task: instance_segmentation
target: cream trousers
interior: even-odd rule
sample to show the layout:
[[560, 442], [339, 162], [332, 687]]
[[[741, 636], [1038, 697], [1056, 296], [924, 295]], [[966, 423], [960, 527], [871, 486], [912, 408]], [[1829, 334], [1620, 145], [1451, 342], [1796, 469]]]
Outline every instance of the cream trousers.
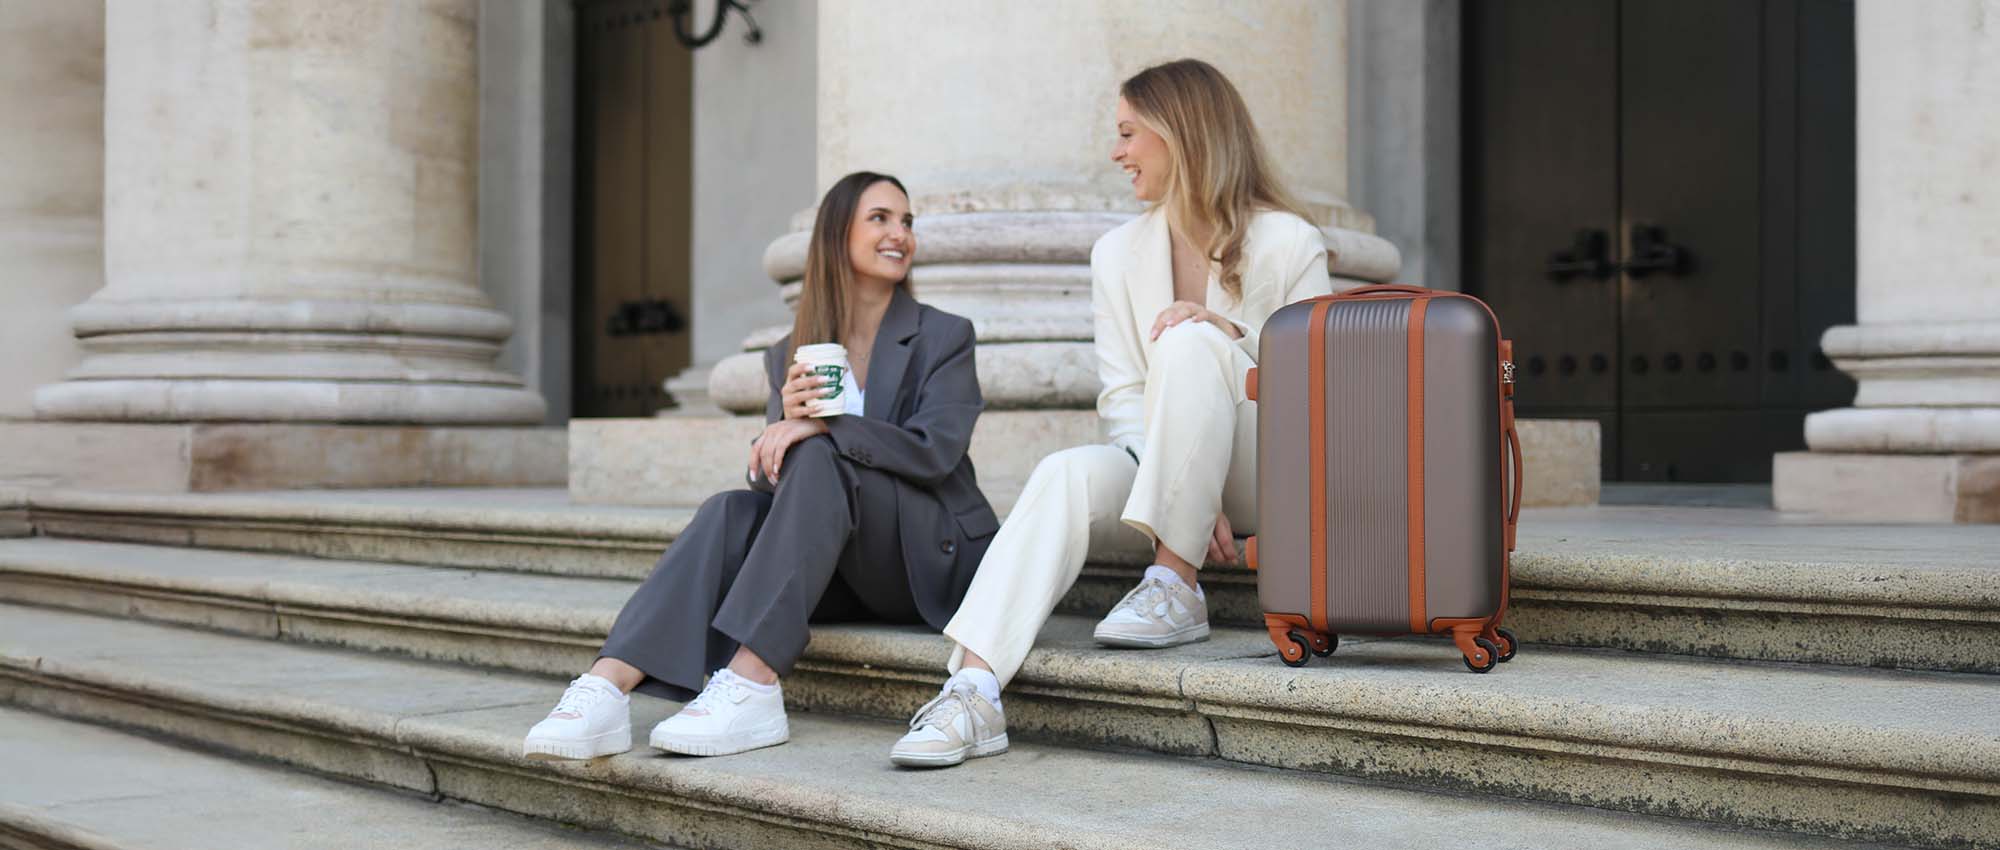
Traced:
[[1079, 575], [1088, 554], [1132, 550], [1151, 556], [1156, 540], [1189, 563], [1202, 565], [1218, 512], [1226, 513], [1236, 535], [1254, 533], [1256, 480], [1256, 411], [1244, 395], [1244, 378], [1253, 361], [1226, 334], [1206, 322], [1188, 322], [1165, 331], [1150, 352], [1145, 394], [1145, 444], [1137, 462], [1122, 448], [1108, 445], [1077, 446], [1042, 459], [985, 555], [963, 602], [944, 632], [957, 642], [947, 669], [956, 673], [968, 648], [988, 662], [1003, 686], [1017, 673], [1043, 624]]

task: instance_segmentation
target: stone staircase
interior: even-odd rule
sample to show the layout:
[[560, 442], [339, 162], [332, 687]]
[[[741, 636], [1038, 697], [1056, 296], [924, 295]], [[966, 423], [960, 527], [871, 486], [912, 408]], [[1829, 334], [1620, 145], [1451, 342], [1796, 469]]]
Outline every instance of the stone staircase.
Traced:
[[[585, 764], [544, 764], [518, 758], [519, 737], [591, 657], [627, 594], [691, 515], [687, 509], [576, 507], [556, 490], [408, 490], [168, 495], [42, 491], [0, 505], [0, 529], [39, 534], [0, 541], [0, 702], [382, 786], [685, 846], [1124, 847], [1370, 846], [1853, 847], [1860, 841], [1924, 847], [2000, 847], [2000, 667], [1988, 648], [2000, 634], [2000, 530], [1972, 527], [1861, 527], [1804, 522], [1746, 509], [1593, 508], [1531, 511], [1524, 521], [1512, 623], [1525, 645], [1519, 658], [1489, 675], [1470, 675], [1441, 641], [1345, 638], [1334, 657], [1299, 670], [1281, 666], [1255, 621], [1252, 574], [1217, 565], [1205, 580], [1221, 627], [1207, 643], [1157, 652], [1101, 650], [1087, 639], [1091, 618], [1137, 578], [1138, 553], [1108, 553], [1088, 570], [1006, 696], [1015, 752], [951, 771], [919, 773], [890, 768], [885, 751], [912, 710], [936, 691], [949, 643], [920, 629], [861, 625], [822, 626], [786, 690], [795, 710], [792, 744], [743, 756], [700, 761], [639, 752]], [[673, 705], [639, 697], [634, 718], [643, 730]]]

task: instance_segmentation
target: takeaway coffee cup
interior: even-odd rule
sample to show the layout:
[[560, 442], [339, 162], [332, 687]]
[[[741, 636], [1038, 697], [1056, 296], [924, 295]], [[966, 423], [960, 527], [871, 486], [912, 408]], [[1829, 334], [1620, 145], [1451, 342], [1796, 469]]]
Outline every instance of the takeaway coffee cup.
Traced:
[[795, 353], [795, 362], [808, 366], [810, 372], [823, 376], [825, 380], [824, 389], [827, 394], [811, 403], [813, 417], [827, 417], [841, 415], [845, 408], [843, 380], [850, 367], [845, 347], [840, 344], [829, 343], [799, 346]]

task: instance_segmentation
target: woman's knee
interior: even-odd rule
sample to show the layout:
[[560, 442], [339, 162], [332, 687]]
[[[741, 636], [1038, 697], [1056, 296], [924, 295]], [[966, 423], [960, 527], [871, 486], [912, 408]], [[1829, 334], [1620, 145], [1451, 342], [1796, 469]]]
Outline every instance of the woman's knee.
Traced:
[[1187, 321], [1165, 330], [1156, 342], [1150, 360], [1155, 369], [1193, 362], [1215, 361], [1232, 356], [1231, 349], [1235, 342], [1224, 332], [1209, 322]]
[[1104, 445], [1090, 445], [1061, 450], [1046, 456], [1037, 464], [1030, 477], [1029, 483], [1031, 487], [1038, 483], [1074, 482], [1085, 483], [1114, 455], [1116, 460], [1129, 462], [1129, 456], [1122, 449]]
[[706, 500], [698, 511], [695, 519], [699, 520], [705, 516], [713, 517], [712, 521], [722, 521], [729, 517], [739, 515], [755, 515], [763, 511], [770, 498], [768, 495], [749, 490], [738, 490], [720, 491]]
[[787, 451], [783, 464], [788, 466], [796, 462], [807, 462], [837, 459], [840, 455], [831, 437], [824, 434], [819, 434], [794, 443]]

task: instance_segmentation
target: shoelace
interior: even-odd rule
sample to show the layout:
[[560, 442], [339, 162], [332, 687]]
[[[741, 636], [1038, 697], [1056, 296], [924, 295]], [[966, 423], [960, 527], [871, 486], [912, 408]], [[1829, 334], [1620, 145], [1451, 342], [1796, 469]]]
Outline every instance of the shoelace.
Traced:
[[685, 705], [683, 710], [695, 716], [712, 713], [717, 701], [735, 701], [735, 697], [742, 687], [736, 683], [723, 677], [719, 672], [711, 676], [704, 688], [695, 698]]
[[595, 683], [587, 683], [580, 677], [572, 681], [549, 715], [553, 717], [565, 714], [580, 718], [587, 709], [607, 699], [611, 696], [602, 686]]
[[1157, 620], [1166, 614], [1170, 597], [1170, 588], [1162, 579], [1148, 577], [1142, 580], [1142, 582], [1125, 596], [1114, 610], [1130, 609], [1144, 617]]
[[971, 713], [975, 726], [983, 725], [977, 713], [972, 710], [970, 702], [974, 689], [970, 684], [959, 681], [917, 710], [908, 727], [913, 731], [929, 726], [936, 726], [942, 729], [951, 728], [949, 724], [960, 714]]

